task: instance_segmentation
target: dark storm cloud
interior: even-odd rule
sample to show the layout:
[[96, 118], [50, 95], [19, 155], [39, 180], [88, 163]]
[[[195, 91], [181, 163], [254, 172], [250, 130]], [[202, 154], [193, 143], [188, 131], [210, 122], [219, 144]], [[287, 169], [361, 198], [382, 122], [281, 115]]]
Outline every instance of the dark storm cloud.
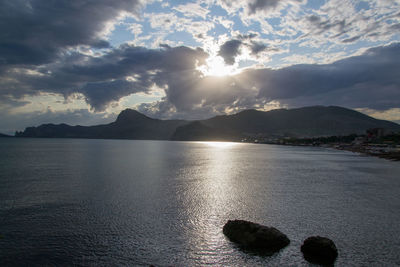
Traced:
[[218, 114], [225, 114], [227, 109], [231, 109], [238, 108], [243, 109], [243, 107], [252, 108], [257, 103], [263, 102], [263, 99], [256, 99], [258, 91], [247, 87], [248, 80], [237, 80], [236, 76], [217, 77], [209, 76], [204, 77], [199, 73], [194, 72], [185, 76], [180, 76], [168, 77], [168, 83], [169, 87], [166, 91], [166, 96], [160, 101], [156, 103], [144, 104], [140, 105], [140, 110], [151, 116], [157, 116], [163, 118], [173, 117], [174, 118], [183, 118], [198, 119], [212, 116]]
[[[328, 65], [297, 65], [280, 69], [250, 69], [234, 76], [220, 77], [206, 77], [196, 70], [196, 65], [202, 62], [207, 56], [204, 51], [181, 47], [153, 50], [140, 47], [124, 46], [100, 57], [91, 57], [78, 54], [72, 54], [58, 65], [51, 65], [51, 74], [46, 74], [48, 69], [41, 69], [43, 76], [19, 75], [12, 78], [18, 79], [20, 85], [27, 87], [32, 86], [39, 92], [43, 91], [59, 93], [67, 95], [76, 92], [82, 93], [89, 104], [98, 111], [102, 110], [111, 102], [136, 92], [147, 92], [154, 83], [165, 90], [166, 96], [158, 102], [140, 105], [139, 110], [151, 116], [162, 118], [179, 118], [198, 119], [228, 112], [235, 112], [250, 108], [260, 108], [272, 101], [277, 101], [292, 107], [312, 105], [336, 105], [356, 108], [365, 107], [378, 110], [400, 107], [400, 43], [389, 46], [370, 49], [360, 56], [344, 59]], [[31, 113], [43, 121], [66, 122], [80, 122], [93, 115], [89, 113], [59, 112], [48, 111], [44, 114], [40, 113]], [[34, 120], [5, 114], [1, 120], [11, 126], [4, 130], [10, 134], [13, 129], [21, 129], [27, 125], [35, 125]], [[15, 106], [12, 102], [17, 100], [12, 100], [9, 104]], [[100, 122], [100, 117], [96, 115]]]
[[89, 45], [96, 48], [103, 48], [110, 47], [108, 43], [100, 34], [106, 27], [106, 23], [116, 19], [116, 18], [122, 11], [131, 12], [136, 12], [140, 6], [140, 0], [117, 0], [113, 1], [103, 0], [14, 0], [10, 1], [0, 1], [0, 65], [13, 65], [17, 64], [30, 65], [36, 65], [51, 62], [65, 49], [79, 45]]
[[203, 118], [212, 115], [252, 108], [262, 107], [270, 101], [277, 101], [292, 107], [312, 105], [336, 105], [354, 108], [366, 107], [379, 110], [384, 110], [400, 106], [400, 49], [400, 43], [389, 46], [373, 48], [368, 50], [362, 55], [341, 60], [331, 64], [321, 65], [312, 64], [306, 65], [297, 65], [280, 69], [249, 69], [237, 75], [224, 77], [202, 77], [195, 72], [186, 76], [168, 76], [161, 79], [169, 85], [165, 98], [157, 103], [142, 104], [140, 109], [149, 115], [161, 117], [196, 118]]
[[6, 77], [0, 78], [0, 84], [1, 88], [0, 95], [11, 95], [15, 98], [19, 98], [26, 94], [33, 95], [43, 92], [58, 93], [67, 97], [74, 93], [82, 93], [91, 107], [98, 111], [104, 110], [108, 104], [121, 98], [139, 92], [148, 92], [154, 84], [162, 86], [168, 85], [169, 77], [185, 75], [187, 73], [193, 72], [198, 64], [203, 64], [208, 55], [201, 49], [193, 49], [186, 47], [166, 47], [162, 49], [147, 49], [143, 47], [125, 45], [118, 48], [113, 49], [102, 56], [88, 56], [76, 52], [64, 57], [57, 63], [42, 66], [35, 69], [36, 74], [32, 75], [25, 72], [8, 72]]
[[139, 92], [147, 91], [147, 88], [140, 87], [134, 82], [130, 82], [126, 80], [111, 80], [113, 81], [98, 82], [88, 83], [78, 90], [86, 97], [86, 102], [92, 107], [96, 110], [103, 110], [109, 103], [113, 101], [117, 101], [121, 98], [128, 95]]
[[95, 58], [87, 64], [83, 66], [72, 66], [64, 71], [74, 75], [80, 82], [82, 74], [85, 80], [91, 79], [98, 80], [100, 82], [87, 83], [76, 91], [84, 94], [89, 104], [96, 110], [103, 110], [111, 101], [117, 101], [121, 98], [139, 92], [148, 92], [151, 88], [153, 84], [163, 87], [168, 86], [173, 83], [176, 75], [180, 80], [182, 75], [189, 77], [195, 70], [197, 64], [203, 64], [205, 59], [208, 55], [202, 49], [193, 49], [186, 47], [178, 47], [159, 50], [155, 50], [138, 47], [124, 46], [119, 49], [117, 49], [102, 58]]
[[81, 76], [98, 77], [98, 78], [113, 79], [133, 74], [146, 75], [150, 71], [158, 71], [173, 72], [194, 69], [197, 63], [202, 64], [208, 55], [201, 49], [194, 49], [182, 46], [172, 48], [168, 46], [164, 49], [149, 49], [142, 47], [124, 45], [100, 57], [88, 57], [83, 64], [75, 64], [62, 68], [63, 72]]
[[[341, 105], [345, 104], [351, 107], [367, 107], [377, 109], [383, 109], [392, 108], [400, 106], [400, 66], [400, 44], [398, 43], [389, 46], [373, 48], [368, 50], [362, 55], [345, 59], [326, 65], [297, 65], [277, 70], [260, 70], [249, 73], [255, 81], [262, 81], [259, 85], [260, 89], [260, 96], [278, 100], [287, 101], [291, 103], [295, 103], [297, 98], [309, 99], [309, 103], [303, 102], [303, 104], [310, 104], [327, 103]], [[317, 98], [319, 102], [313, 101]]]
[[227, 41], [225, 43], [221, 45], [218, 55], [220, 55], [224, 60], [226, 64], [233, 65], [235, 62], [235, 57], [240, 54], [240, 46], [242, 45], [242, 41], [235, 39]]
[[[103, 110], [111, 103], [129, 95], [140, 92], [146, 93], [155, 85], [165, 90], [165, 97], [156, 103], [141, 105], [141, 110], [160, 117], [198, 118], [231, 111], [264, 106], [270, 101], [275, 101], [292, 106], [312, 105], [316, 104], [343, 105], [350, 107], [364, 107], [382, 110], [400, 106], [400, 45], [398, 44], [370, 49], [360, 56], [348, 58], [326, 65], [296, 65], [279, 69], [249, 69], [239, 74], [225, 77], [206, 77], [195, 68], [204, 63], [208, 55], [203, 50], [186, 47], [171, 47], [163, 44], [160, 49], [151, 49], [127, 45], [109, 49], [101, 55], [91, 56], [82, 54], [76, 51], [62, 54], [57, 61], [38, 66], [28, 65], [28, 61], [21, 60], [21, 66], [17, 69], [7, 68], [0, 77], [0, 97], [18, 100], [24, 95], [34, 95], [42, 92], [57, 93], [66, 97], [77, 92], [83, 94], [87, 102], [97, 111]], [[254, 54], [270, 48], [253, 39], [257, 36], [248, 35], [228, 41], [221, 46], [219, 53], [229, 65], [234, 63], [242, 45], [248, 46]], [[91, 38], [84, 42], [93, 44], [101, 39]], [[3, 64], [8, 59], [3, 56]]]

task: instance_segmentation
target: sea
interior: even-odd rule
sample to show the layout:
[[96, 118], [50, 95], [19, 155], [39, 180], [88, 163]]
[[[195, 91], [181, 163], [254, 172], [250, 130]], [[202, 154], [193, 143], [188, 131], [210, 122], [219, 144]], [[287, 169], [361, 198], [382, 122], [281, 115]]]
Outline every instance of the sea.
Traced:
[[[317, 147], [301, 147], [240, 143], [118, 140], [1, 138], [0, 143], [0, 266], [264, 266], [310, 266], [301, 253], [300, 246], [307, 237], [317, 235], [332, 238], [338, 249], [339, 254], [335, 266], [400, 266], [400, 163], [350, 152]], [[224, 224], [233, 219], [246, 220], [277, 228], [288, 236], [290, 244], [277, 253], [268, 256], [246, 251], [226, 238], [222, 231]]]

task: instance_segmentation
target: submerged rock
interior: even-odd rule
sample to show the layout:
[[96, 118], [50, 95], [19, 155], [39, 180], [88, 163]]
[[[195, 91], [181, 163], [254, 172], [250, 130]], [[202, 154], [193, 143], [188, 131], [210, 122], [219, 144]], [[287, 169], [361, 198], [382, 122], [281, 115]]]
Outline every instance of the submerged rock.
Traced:
[[271, 252], [276, 252], [288, 245], [290, 241], [287, 236], [274, 227], [269, 227], [265, 226], [255, 223], [247, 221], [241, 220], [230, 220], [223, 226], [223, 233], [232, 241], [239, 244], [244, 247], [250, 249], [265, 250]]
[[324, 237], [317, 236], [313, 236], [306, 239], [301, 247], [301, 250], [306, 260], [312, 263], [323, 264], [332, 264], [336, 259], [338, 255], [337, 249], [333, 241], [328, 238]]

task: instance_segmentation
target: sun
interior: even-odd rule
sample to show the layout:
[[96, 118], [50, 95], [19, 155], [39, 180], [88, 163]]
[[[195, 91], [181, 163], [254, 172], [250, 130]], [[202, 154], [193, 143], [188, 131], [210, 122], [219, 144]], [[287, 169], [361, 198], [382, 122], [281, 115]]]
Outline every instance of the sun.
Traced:
[[237, 73], [237, 69], [235, 65], [226, 65], [222, 57], [218, 56], [211, 56], [213, 57], [209, 57], [206, 61], [206, 64], [199, 67], [199, 70], [206, 76], [216, 76], [220, 77], [224, 76], [233, 75]]

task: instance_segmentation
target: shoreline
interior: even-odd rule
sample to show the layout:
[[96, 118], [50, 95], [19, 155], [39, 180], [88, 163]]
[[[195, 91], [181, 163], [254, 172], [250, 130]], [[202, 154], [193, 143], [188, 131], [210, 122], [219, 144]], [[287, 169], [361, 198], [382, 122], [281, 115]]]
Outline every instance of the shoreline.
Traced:
[[328, 146], [330, 147], [339, 150], [343, 150], [370, 156], [377, 157], [385, 159], [392, 161], [400, 161], [400, 151], [398, 150], [390, 151], [380, 150], [373, 146], [361, 147], [352, 147], [354, 146], [346, 147], [342, 147]]
[[[337, 150], [341, 150], [356, 153], [363, 155], [381, 158], [386, 159], [392, 161], [400, 161], [400, 148], [383, 147], [375, 144], [364, 145], [360, 146], [354, 146], [356, 145], [342, 143], [342, 144], [325, 144], [321, 145], [305, 144], [280, 143], [254, 142], [256, 144], [269, 144], [287, 146], [299, 146], [329, 148]], [[392, 150], [387, 149], [389, 148]]]
[[[298, 143], [300, 144], [292, 143], [268, 142], [245, 142], [237, 140], [233, 140], [227, 141], [211, 141], [214, 142], [231, 142], [244, 143], [263, 144], [267, 144], [287, 146], [299, 146], [316, 147], [331, 148], [337, 150], [343, 150], [361, 154], [362, 155], [377, 157], [385, 159], [392, 161], [400, 161], [400, 147], [391, 147], [386, 145], [376, 144], [371, 144], [355, 145], [347, 143], [318, 144]], [[95, 138], [68, 138], [48, 138], [51, 139], [90, 139], [97, 140], [102, 138], [95, 139]], [[104, 140], [142, 140], [140, 139], [101, 139]], [[173, 140], [147, 140], [150, 141], [171, 141]], [[20, 138], [22, 137], [7, 136], [6, 138]], [[211, 142], [209, 141], [199, 140], [194, 142]], [[33, 138], [41, 139], [37, 137], [33, 137]], [[21, 138], [26, 138], [25, 136]], [[174, 140], [175, 141], [179, 140]]]

